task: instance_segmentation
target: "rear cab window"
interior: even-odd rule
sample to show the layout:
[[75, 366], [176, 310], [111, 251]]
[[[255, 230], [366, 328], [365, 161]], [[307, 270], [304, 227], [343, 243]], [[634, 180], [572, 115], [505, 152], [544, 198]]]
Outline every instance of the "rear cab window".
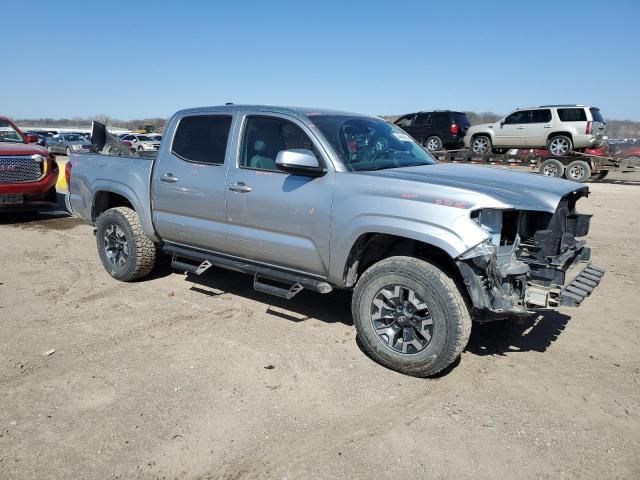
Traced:
[[232, 119], [231, 115], [199, 115], [183, 117], [177, 126], [171, 149], [172, 153], [183, 160], [192, 162], [217, 165], [224, 164]]

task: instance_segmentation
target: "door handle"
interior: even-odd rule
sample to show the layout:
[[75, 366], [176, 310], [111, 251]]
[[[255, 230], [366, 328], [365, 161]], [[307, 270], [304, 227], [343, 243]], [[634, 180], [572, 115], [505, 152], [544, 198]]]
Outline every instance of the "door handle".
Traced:
[[550, 125], [545, 125], [544, 128], [549, 129], [553, 127]]
[[518, 130], [522, 130], [526, 128], [524, 127], [517, 127]]
[[252, 191], [252, 188], [242, 182], [238, 182], [238, 183], [228, 185], [228, 189], [235, 192], [242, 193], [247, 193]]
[[174, 183], [178, 181], [178, 178], [174, 176], [174, 175], [170, 173], [165, 173], [160, 179], [161, 181], [167, 183]]

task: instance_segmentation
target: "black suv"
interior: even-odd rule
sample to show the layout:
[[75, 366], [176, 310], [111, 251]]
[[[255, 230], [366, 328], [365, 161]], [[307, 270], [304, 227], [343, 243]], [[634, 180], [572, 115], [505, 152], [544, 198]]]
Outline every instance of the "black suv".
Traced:
[[425, 147], [428, 151], [436, 151], [446, 148], [462, 147], [465, 134], [470, 125], [470, 121], [465, 113], [447, 110], [422, 112], [404, 115], [394, 122], [394, 123], [408, 133]]

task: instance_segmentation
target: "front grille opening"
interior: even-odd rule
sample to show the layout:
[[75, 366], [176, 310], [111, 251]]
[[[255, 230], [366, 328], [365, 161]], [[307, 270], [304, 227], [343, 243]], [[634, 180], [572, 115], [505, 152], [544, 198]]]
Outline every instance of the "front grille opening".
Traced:
[[0, 157], [0, 183], [17, 183], [37, 181], [43, 175], [43, 163], [32, 157], [9, 156], [5, 157]]

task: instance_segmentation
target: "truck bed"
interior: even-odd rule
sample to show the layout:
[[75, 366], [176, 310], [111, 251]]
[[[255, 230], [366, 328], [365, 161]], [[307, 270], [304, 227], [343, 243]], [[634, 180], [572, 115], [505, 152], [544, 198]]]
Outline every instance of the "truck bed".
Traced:
[[114, 156], [95, 153], [72, 153], [69, 160], [72, 169], [71, 182], [69, 186], [68, 206], [73, 213], [93, 225], [95, 220], [93, 213], [93, 206], [99, 201], [109, 201], [108, 197], [93, 199], [90, 193], [104, 191], [130, 199], [132, 206], [140, 215], [143, 228], [151, 238], [156, 238], [149, 207], [151, 205], [150, 190], [154, 158], [126, 156]]

